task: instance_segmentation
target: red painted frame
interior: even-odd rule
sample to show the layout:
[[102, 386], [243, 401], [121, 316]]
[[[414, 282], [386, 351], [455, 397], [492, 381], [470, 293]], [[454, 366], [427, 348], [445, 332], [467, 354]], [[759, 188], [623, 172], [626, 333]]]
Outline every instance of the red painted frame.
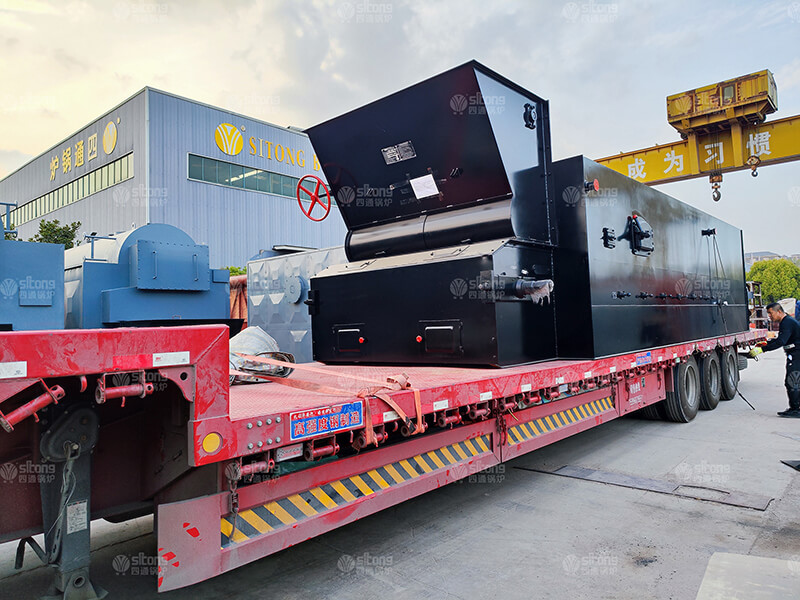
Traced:
[[[706, 352], [721, 347], [752, 344], [766, 336], [763, 329], [597, 360], [551, 362], [500, 370], [407, 368], [413, 384], [416, 380], [424, 414], [454, 409], [509, 398], [531, 401], [533, 393], [558, 391], [553, 401], [478, 422], [407, 439], [391, 445], [365, 450], [360, 454], [242, 488], [238, 494], [242, 510], [446, 445], [480, 435], [491, 435], [491, 451], [459, 461], [473, 470], [483, 469], [597, 425], [662, 399], [671, 382], [665, 368], [695, 352]], [[282, 408], [233, 420], [228, 375], [228, 329], [221, 326], [195, 326], [178, 328], [85, 330], [0, 333], [0, 363], [25, 362], [27, 370], [25, 376], [0, 378], [0, 411], [3, 401], [42, 379], [155, 369], [176, 383], [191, 407], [188, 429], [188, 464], [194, 466], [217, 463], [261, 453], [290, 444], [288, 430], [290, 408]], [[442, 468], [281, 529], [223, 549], [220, 544], [220, 519], [229, 512], [229, 491], [158, 506], [158, 537], [160, 550], [167, 563], [159, 579], [160, 591], [182, 587], [214, 576], [456, 480], [465, 475], [465, 469]], [[512, 427], [608, 398], [609, 402], [589, 418], [578, 419], [539, 436], [510, 443], [507, 434]], [[393, 400], [408, 414], [414, 414], [415, 395], [413, 390], [390, 391]], [[213, 455], [201, 449], [204, 437], [213, 431], [222, 435], [223, 444]], [[380, 425], [388, 408], [379, 398], [369, 397], [374, 426]], [[309, 397], [309, 408], [336, 405], [343, 397], [317, 394]], [[630, 381], [646, 379], [648, 391], [631, 405]], [[273, 443], [252, 450], [247, 445], [268, 436]], [[351, 372], [349, 367], [324, 367], [334, 376]], [[265, 399], [277, 388], [265, 386]], [[374, 367], [374, 379], [385, 372]], [[254, 428], [256, 420], [265, 424]]]

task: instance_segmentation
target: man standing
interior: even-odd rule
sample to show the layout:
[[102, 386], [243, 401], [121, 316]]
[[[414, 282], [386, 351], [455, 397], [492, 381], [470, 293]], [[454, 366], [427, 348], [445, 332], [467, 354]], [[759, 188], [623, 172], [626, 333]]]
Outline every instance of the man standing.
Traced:
[[780, 417], [800, 418], [800, 323], [786, 313], [778, 302], [774, 302], [765, 307], [771, 320], [779, 323], [779, 333], [776, 338], [767, 342], [761, 347], [757, 346], [751, 349], [749, 356], [754, 358], [764, 351], [771, 351], [783, 347], [787, 357], [785, 384], [789, 401], [789, 409], [777, 413]]

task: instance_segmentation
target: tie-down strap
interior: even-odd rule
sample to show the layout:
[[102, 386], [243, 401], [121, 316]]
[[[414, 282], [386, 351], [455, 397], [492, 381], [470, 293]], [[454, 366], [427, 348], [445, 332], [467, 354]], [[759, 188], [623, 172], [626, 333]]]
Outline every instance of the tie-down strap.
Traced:
[[[365, 400], [365, 440], [367, 445], [378, 445], [373, 428], [372, 416], [369, 398], [377, 398], [390, 407], [407, 426], [412, 435], [420, 434], [425, 430], [424, 417], [422, 412], [420, 392], [411, 386], [407, 375], [403, 373], [388, 377], [385, 382], [378, 382], [372, 379], [352, 374], [336, 372], [335, 376], [349, 379], [368, 384], [355, 395]], [[351, 397], [355, 394], [351, 391], [335, 386], [330, 386], [307, 381], [300, 381], [289, 378], [279, 378], [249, 372], [245, 373], [230, 369], [230, 375], [245, 375], [277, 383], [298, 389], [329, 395]], [[298, 371], [320, 374], [331, 377], [331, 372], [312, 365], [292, 363], [264, 357], [234, 353], [247, 360], [284, 368], [288, 367]], [[392, 399], [388, 393], [407, 389], [414, 393], [415, 402], [414, 406], [415, 412], [414, 418], [409, 417], [405, 411]]]

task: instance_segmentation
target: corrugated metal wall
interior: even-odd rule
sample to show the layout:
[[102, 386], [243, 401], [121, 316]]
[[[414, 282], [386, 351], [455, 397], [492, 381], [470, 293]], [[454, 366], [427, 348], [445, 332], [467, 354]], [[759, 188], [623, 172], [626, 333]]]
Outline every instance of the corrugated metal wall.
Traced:
[[[314, 152], [306, 135], [149, 89], [150, 200], [150, 221], [170, 223], [186, 231], [195, 241], [209, 246], [212, 268], [230, 265], [242, 266], [262, 249], [268, 249], [277, 243], [321, 248], [343, 244], [346, 230], [335, 206], [325, 221], [313, 223], [303, 215], [295, 199], [254, 191], [232, 188], [188, 179], [188, 153], [297, 177], [312, 173], [324, 178], [321, 170], [314, 170]], [[215, 144], [215, 132], [220, 123], [229, 123], [239, 129], [243, 138], [243, 149], [233, 157], [224, 153]], [[294, 157], [301, 150], [306, 166], [276, 161], [274, 151], [269, 159], [259, 139], [291, 149]], [[250, 144], [251, 137], [255, 146], [255, 153]]]
[[[61, 223], [82, 222], [79, 233], [96, 231], [101, 235], [130, 229], [133, 224], [140, 226], [146, 224], [146, 203], [144, 195], [145, 119], [145, 90], [105, 114], [83, 129], [47, 151], [0, 182], [0, 199], [22, 205], [83, 176], [134, 151], [134, 177], [126, 181], [43, 215], [46, 220], [58, 219]], [[106, 153], [103, 144], [104, 130], [109, 122], [113, 122], [117, 132], [116, 144], [110, 153]], [[38, 231], [39, 218], [18, 226], [21, 239], [28, 239]], [[95, 159], [88, 159], [88, 138], [97, 133], [97, 151]], [[76, 145], [83, 141], [84, 159], [82, 166], [75, 166]], [[70, 148], [70, 169], [65, 173], [63, 168], [64, 150]], [[51, 181], [51, 160], [58, 157], [58, 166]]]

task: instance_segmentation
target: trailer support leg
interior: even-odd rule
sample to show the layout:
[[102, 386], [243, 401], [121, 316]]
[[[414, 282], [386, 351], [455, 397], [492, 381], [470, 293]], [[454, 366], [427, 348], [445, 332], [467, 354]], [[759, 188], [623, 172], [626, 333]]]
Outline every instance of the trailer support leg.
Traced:
[[90, 534], [91, 452], [97, 440], [99, 425], [97, 414], [90, 408], [84, 407], [62, 413], [42, 436], [41, 443], [42, 456], [55, 465], [55, 477], [51, 480], [43, 480], [40, 486], [45, 536], [46, 559], [56, 570], [54, 581], [48, 593], [40, 600], [99, 600], [105, 597], [107, 592], [90, 581], [89, 575], [90, 553]]

